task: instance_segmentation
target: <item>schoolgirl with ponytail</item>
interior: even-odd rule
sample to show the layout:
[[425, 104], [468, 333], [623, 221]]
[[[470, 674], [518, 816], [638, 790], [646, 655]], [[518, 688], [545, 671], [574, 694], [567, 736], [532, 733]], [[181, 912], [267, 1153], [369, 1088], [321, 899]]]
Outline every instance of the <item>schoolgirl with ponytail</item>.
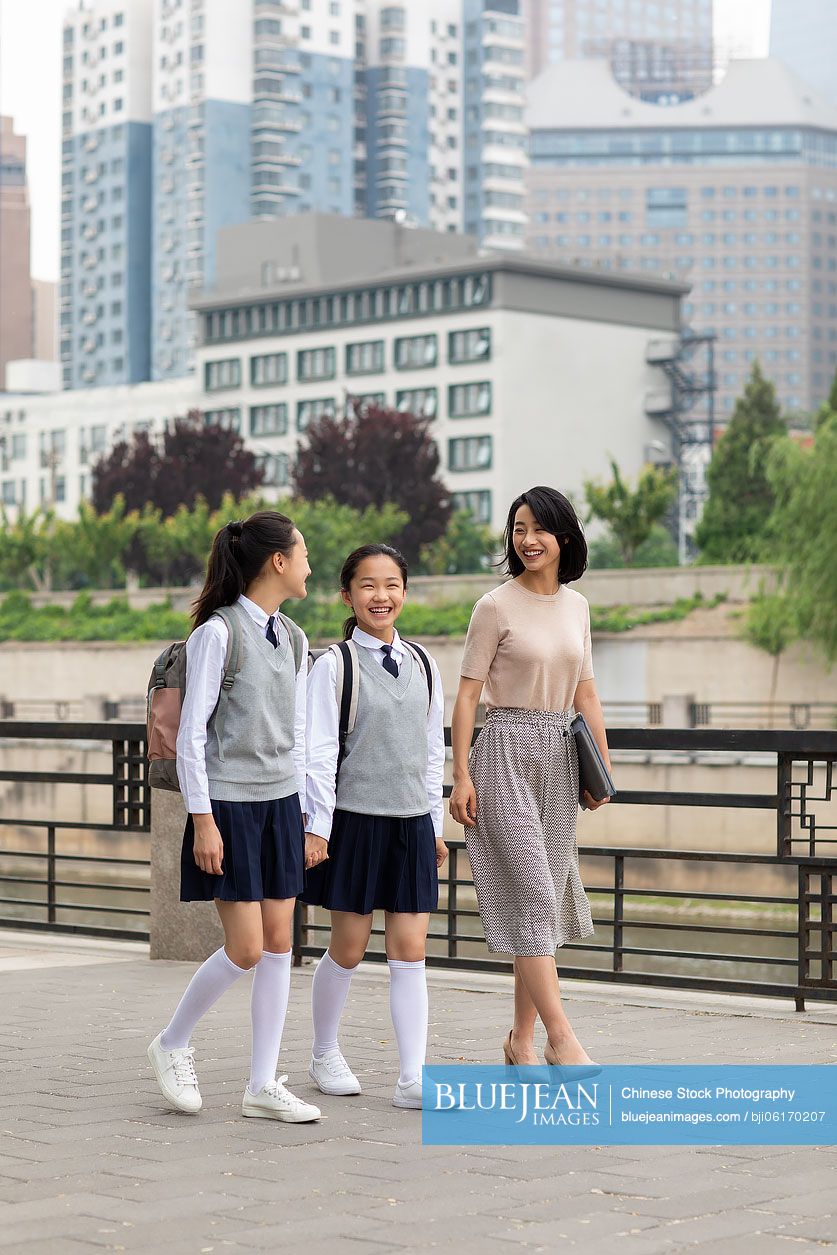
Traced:
[[[407, 565], [402, 555], [389, 546], [370, 543], [349, 554], [341, 573], [341, 595], [352, 613], [344, 626], [345, 645], [332, 648], [316, 660], [309, 677], [307, 815], [308, 860], [303, 900], [331, 911], [331, 938], [315, 972], [312, 988], [314, 1039], [309, 1074], [323, 1093], [342, 1095], [360, 1094], [361, 1086], [339, 1048], [337, 1031], [353, 973], [365, 954], [375, 910], [383, 910], [390, 981], [390, 1009], [400, 1057], [400, 1073], [392, 1101], [398, 1107], [422, 1107], [421, 1071], [425, 1058], [428, 1020], [425, 951], [430, 914], [438, 904], [438, 868], [448, 856], [442, 833], [444, 748], [442, 683], [436, 663], [422, 648], [401, 638], [395, 627], [407, 592]], [[354, 723], [341, 725], [340, 711], [348, 709], [349, 674], [357, 681], [350, 705], [357, 711]]]
[[[296, 1122], [318, 1119], [320, 1109], [293, 1096], [276, 1073], [289, 992], [291, 957], [291, 924], [295, 900], [303, 886], [306, 838], [304, 828], [306, 690], [308, 645], [303, 632], [277, 609], [287, 599], [304, 599], [310, 571], [304, 539], [289, 518], [267, 509], [226, 525], [215, 535], [204, 586], [194, 605], [193, 628], [186, 645], [186, 687], [177, 740], [177, 774], [188, 813], [182, 847], [180, 900], [214, 900], [224, 931], [225, 943], [198, 968], [168, 1024], [150, 1045], [147, 1052], [165, 1100], [177, 1110], [195, 1114], [202, 1103], [189, 1040], [197, 1023], [222, 994], [247, 971], [254, 969], [251, 1000], [252, 1045], [250, 1077], [242, 1102], [242, 1115]], [[240, 644], [231, 686], [224, 677], [230, 640]]]

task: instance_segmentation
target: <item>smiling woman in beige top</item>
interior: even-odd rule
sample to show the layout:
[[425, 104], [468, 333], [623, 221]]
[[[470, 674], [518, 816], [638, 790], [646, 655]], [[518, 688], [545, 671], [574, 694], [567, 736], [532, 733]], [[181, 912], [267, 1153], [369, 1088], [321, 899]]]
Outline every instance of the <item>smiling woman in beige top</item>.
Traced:
[[[451, 815], [463, 825], [488, 949], [514, 955], [515, 983], [514, 1025], [503, 1047], [507, 1063], [536, 1064], [533, 1039], [536, 1018], [540, 1017], [547, 1031], [547, 1063], [590, 1066], [591, 1060], [577, 1039], [563, 1009], [554, 955], [559, 946], [593, 933], [589, 903], [580, 878], [575, 832], [579, 793], [577, 753], [569, 728], [573, 710], [583, 713], [609, 766], [604, 720], [593, 676], [588, 601], [569, 586], [587, 567], [587, 544], [571, 502], [553, 488], [536, 486], [511, 504], [505, 532], [507, 569], [512, 578], [476, 602], [469, 628], [452, 722], [454, 769]], [[486, 722], [468, 758], [478, 703], [484, 692]], [[605, 803], [585, 795], [590, 810]]]

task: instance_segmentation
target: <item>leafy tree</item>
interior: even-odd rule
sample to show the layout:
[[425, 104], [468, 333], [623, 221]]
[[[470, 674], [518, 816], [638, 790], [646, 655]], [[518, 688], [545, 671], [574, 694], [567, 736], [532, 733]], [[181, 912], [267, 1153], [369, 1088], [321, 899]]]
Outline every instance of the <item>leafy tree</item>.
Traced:
[[754, 362], [743, 396], [739, 398], [728, 427], [717, 443], [707, 474], [709, 496], [695, 536], [702, 563], [729, 563], [758, 561], [764, 554], [766, 526], [774, 503], [774, 491], [767, 475], [767, 459], [772, 442], [787, 433], [772, 382], [765, 378], [758, 363]]
[[10, 523], [6, 510], [2, 511], [2, 542], [0, 546], [0, 577], [7, 587], [29, 586], [38, 591], [50, 591], [53, 586], [53, 574], [57, 556], [55, 542], [56, 518], [52, 509], [39, 509], [28, 515], [21, 510], [14, 523]]
[[827, 399], [823, 402], [814, 419], [814, 426], [816, 430], [822, 423], [827, 421], [831, 415], [837, 413], [837, 372], [835, 372]]
[[[679, 565], [679, 558], [677, 546], [670, 533], [661, 523], [653, 527], [647, 539], [638, 546], [635, 552], [632, 564], [633, 568], [673, 567]], [[591, 569], [618, 569], [624, 567], [624, 559], [617, 543], [611, 535], [591, 541], [589, 548], [589, 565]]]
[[812, 445], [804, 447], [789, 439], [775, 443], [767, 460], [766, 473], [775, 499], [769, 523], [773, 557], [779, 564], [786, 613], [799, 633], [817, 642], [831, 661], [837, 658], [837, 467], [837, 410], [821, 416]]
[[126, 573], [126, 562], [139, 527], [139, 517], [136, 512], [127, 512], [124, 499], [119, 493], [108, 511], [98, 515], [89, 502], [81, 501], [76, 521], [60, 521], [56, 523], [54, 541], [61, 563], [64, 582], [75, 585], [82, 582], [93, 588], [109, 588], [124, 585]]
[[237, 499], [258, 488], [264, 478], [254, 453], [246, 447], [239, 434], [216, 425], [204, 425], [200, 411], [193, 410], [184, 418], [177, 418], [157, 443], [145, 432], [135, 432], [131, 442], [120, 441], [93, 466], [91, 502], [98, 513], [107, 512], [118, 493], [124, 497], [128, 510], [142, 510], [147, 503], [157, 506], [165, 517], [173, 515], [181, 505], [191, 506], [199, 496], [204, 497], [211, 511], [219, 508], [226, 493]]
[[500, 543], [488, 525], [477, 521], [469, 510], [454, 512], [443, 536], [430, 545], [424, 546], [421, 551], [419, 570], [422, 574], [441, 575], [478, 573], [485, 570], [489, 560], [499, 551]]
[[589, 510], [588, 519], [598, 519], [606, 523], [624, 565], [634, 566], [637, 549], [649, 539], [655, 526], [663, 519], [674, 501], [677, 491], [677, 472], [672, 468], [662, 468], [648, 465], [641, 471], [634, 490], [624, 481], [615, 460], [609, 459], [613, 478], [610, 483], [603, 485], [591, 480], [585, 481], [584, 488]]
[[400, 411], [372, 405], [355, 407], [346, 419], [322, 417], [312, 422], [307, 429], [307, 443], [298, 453], [294, 473], [294, 495], [313, 502], [331, 496], [335, 501], [360, 511], [392, 503], [407, 515], [407, 521], [393, 541], [401, 548], [409, 561], [417, 560], [422, 545], [431, 544], [445, 533], [451, 512], [450, 497], [439, 476], [439, 452], [429, 430], [429, 421]]
[[[361, 511], [336, 501], [329, 496], [317, 501], [289, 500], [278, 503], [276, 507], [291, 517], [305, 538], [312, 575], [309, 581], [309, 589], [316, 594], [336, 595], [339, 585], [339, 574], [346, 556], [354, 549], [365, 543], [394, 543], [405, 527], [407, 515], [388, 502], [379, 507], [371, 505]], [[309, 604], [305, 602], [294, 608], [294, 615]]]

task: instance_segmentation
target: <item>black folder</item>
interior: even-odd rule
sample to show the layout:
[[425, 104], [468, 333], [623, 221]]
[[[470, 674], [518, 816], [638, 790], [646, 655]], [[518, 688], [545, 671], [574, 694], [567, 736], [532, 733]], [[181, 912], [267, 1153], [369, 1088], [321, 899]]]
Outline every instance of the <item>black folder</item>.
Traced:
[[575, 741], [578, 758], [579, 780], [579, 803], [583, 809], [588, 809], [584, 796], [586, 791], [597, 802], [607, 796], [612, 797], [617, 793], [614, 784], [595, 739], [583, 715], [579, 713], [575, 715], [570, 725], [570, 729]]

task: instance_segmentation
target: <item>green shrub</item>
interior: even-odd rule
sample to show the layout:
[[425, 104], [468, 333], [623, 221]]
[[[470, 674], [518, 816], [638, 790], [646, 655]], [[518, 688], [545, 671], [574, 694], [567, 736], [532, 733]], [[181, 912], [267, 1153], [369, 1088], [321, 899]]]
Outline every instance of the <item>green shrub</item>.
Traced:
[[[168, 601], [139, 610], [130, 608], [125, 598], [116, 597], [103, 605], [94, 605], [89, 593], [80, 593], [65, 612], [54, 606], [34, 607], [28, 594], [15, 590], [0, 601], [0, 641], [104, 641], [135, 642], [183, 639], [188, 634], [189, 622], [187, 614], [174, 610]], [[723, 594], [708, 603], [698, 594], [692, 598], [683, 598], [669, 606], [655, 607], [645, 610], [622, 606], [603, 608], [591, 606], [591, 626], [594, 631], [623, 632], [644, 624], [681, 620], [699, 606], [714, 606], [724, 600]], [[463, 637], [467, 630], [473, 606], [471, 600], [434, 606], [407, 603], [398, 623], [399, 631], [406, 637], [439, 636]], [[312, 641], [330, 641], [342, 638], [342, 624], [348, 613], [340, 601], [325, 602], [312, 597], [305, 601], [288, 603], [285, 608], [304, 629]]]

